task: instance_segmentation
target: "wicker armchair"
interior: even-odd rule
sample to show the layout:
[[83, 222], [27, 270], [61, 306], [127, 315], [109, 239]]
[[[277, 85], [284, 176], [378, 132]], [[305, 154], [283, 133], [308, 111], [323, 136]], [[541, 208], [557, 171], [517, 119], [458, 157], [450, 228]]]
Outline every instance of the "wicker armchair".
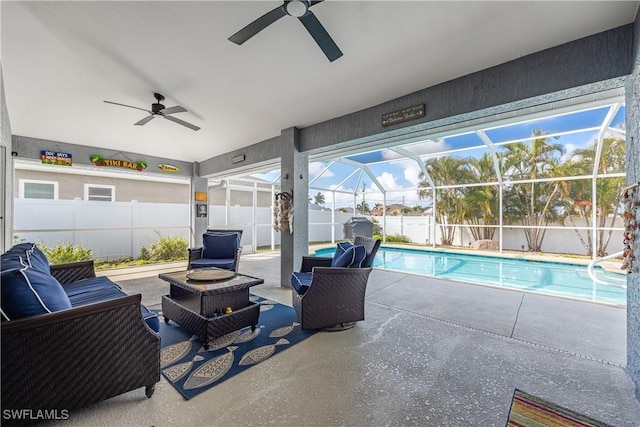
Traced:
[[211, 267], [221, 268], [238, 272], [239, 261], [242, 250], [241, 241], [243, 230], [217, 230], [209, 229], [203, 235], [203, 246], [195, 248], [188, 248], [188, 269]]
[[329, 331], [345, 330], [353, 327], [357, 321], [365, 320], [364, 303], [366, 288], [373, 260], [380, 245], [380, 240], [361, 236], [356, 236], [353, 244], [365, 246], [367, 253], [361, 268], [351, 268], [331, 267], [332, 258], [305, 256], [302, 261], [301, 272], [307, 273], [312, 272], [312, 281], [304, 291], [299, 291], [292, 287], [292, 302], [301, 323], [302, 329], [321, 329]]

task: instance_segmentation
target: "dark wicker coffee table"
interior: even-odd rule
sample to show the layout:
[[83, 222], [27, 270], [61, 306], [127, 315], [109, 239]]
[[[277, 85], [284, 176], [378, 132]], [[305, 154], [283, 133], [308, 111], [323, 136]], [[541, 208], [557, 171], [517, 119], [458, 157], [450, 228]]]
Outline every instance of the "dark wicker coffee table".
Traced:
[[[251, 326], [253, 331], [258, 323], [259, 313], [259, 305], [249, 300], [249, 287], [264, 283], [263, 279], [236, 273], [230, 278], [226, 278], [223, 270], [211, 268], [160, 274], [159, 278], [170, 283], [170, 294], [162, 297], [162, 308], [165, 322], [172, 320], [201, 340], [206, 350], [211, 340], [237, 330]], [[211, 271], [211, 277], [220, 277], [220, 280], [207, 280], [207, 270]], [[188, 274], [197, 272], [197, 280], [189, 279]], [[227, 313], [228, 308], [232, 309], [231, 313]]]

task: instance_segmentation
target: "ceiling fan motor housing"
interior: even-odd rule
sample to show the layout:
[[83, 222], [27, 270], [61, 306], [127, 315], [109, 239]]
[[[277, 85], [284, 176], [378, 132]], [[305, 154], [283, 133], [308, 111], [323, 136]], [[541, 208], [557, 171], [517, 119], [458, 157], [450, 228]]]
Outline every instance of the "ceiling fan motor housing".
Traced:
[[162, 104], [158, 103], [153, 103], [152, 106], [152, 111], [154, 114], [158, 114], [159, 112], [165, 108], [166, 107]]
[[283, 5], [285, 13], [291, 16], [300, 18], [308, 13], [309, 9], [309, 3], [305, 0], [292, 0], [290, 1], [285, 1], [284, 5]]

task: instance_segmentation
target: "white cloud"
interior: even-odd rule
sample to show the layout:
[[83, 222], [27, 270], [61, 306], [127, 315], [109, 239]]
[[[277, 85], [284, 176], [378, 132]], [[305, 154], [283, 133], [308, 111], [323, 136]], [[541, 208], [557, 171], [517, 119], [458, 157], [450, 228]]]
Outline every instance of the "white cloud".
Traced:
[[[309, 171], [308, 172], [311, 179], [320, 173], [327, 166], [325, 163], [321, 162], [311, 162], [308, 167]], [[329, 169], [322, 174], [322, 178], [330, 178], [334, 176], [333, 172]]]
[[[376, 177], [378, 181], [383, 187], [384, 189], [389, 190], [393, 190], [402, 188], [397, 182], [395, 177], [391, 173], [387, 172], [383, 172], [382, 174]], [[377, 190], [372, 183], [371, 188]]]
[[568, 143], [564, 145], [565, 150], [565, 154], [561, 157], [564, 161], [569, 160], [572, 156], [573, 151], [577, 148], [581, 148], [574, 144]]
[[403, 162], [404, 170], [404, 178], [414, 186], [417, 186], [421, 182], [420, 175], [422, 171], [416, 162], [412, 161], [413, 162]]

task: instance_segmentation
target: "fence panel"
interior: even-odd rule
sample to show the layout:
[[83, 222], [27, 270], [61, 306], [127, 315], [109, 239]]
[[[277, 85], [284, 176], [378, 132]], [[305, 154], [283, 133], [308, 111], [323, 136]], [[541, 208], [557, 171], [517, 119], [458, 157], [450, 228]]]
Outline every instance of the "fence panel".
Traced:
[[[147, 247], [158, 240], [159, 236], [182, 237], [189, 241], [190, 219], [190, 208], [188, 204], [124, 202], [103, 202], [76, 200], [50, 200], [14, 199], [14, 240], [44, 243], [50, 247], [69, 242], [92, 250], [96, 258], [109, 259], [138, 257], [143, 246]], [[272, 212], [270, 207], [256, 208], [256, 236], [253, 235], [253, 213], [251, 207], [234, 206], [229, 209], [229, 224], [225, 226], [226, 206], [210, 205], [209, 210], [209, 226], [213, 228], [227, 227], [244, 229], [242, 243], [248, 251], [252, 248], [254, 239], [257, 247], [270, 247], [272, 237], [271, 218]], [[335, 212], [334, 217], [335, 223], [331, 222], [331, 211], [309, 210], [309, 243], [331, 242], [333, 228], [336, 241], [344, 240], [343, 226], [353, 215], [349, 213]], [[386, 236], [403, 235], [418, 244], [431, 244], [430, 239], [433, 220], [430, 216], [386, 216]], [[550, 224], [553, 228], [547, 229], [543, 243], [544, 252], [586, 255], [586, 251], [577, 236], [573, 225], [567, 224]], [[503, 229], [503, 249], [508, 250], [521, 250], [526, 241], [523, 229], [506, 225]], [[607, 253], [618, 252], [622, 247], [623, 222], [618, 218], [613, 225], [613, 229]], [[467, 226], [458, 226], [453, 244], [466, 247], [474, 242]], [[369, 216], [382, 228], [385, 224], [381, 216]], [[435, 229], [436, 243], [440, 243], [440, 226]], [[587, 227], [586, 221], [577, 219], [575, 226]], [[280, 244], [280, 232], [274, 234], [276, 246]], [[587, 230], [581, 230], [582, 235], [586, 238]], [[498, 231], [493, 239], [498, 241]]]
[[50, 200], [14, 199], [14, 241], [31, 241], [45, 244], [51, 247], [68, 243], [79, 245], [92, 250], [94, 257], [103, 259], [134, 258], [138, 257], [142, 247], [157, 241], [160, 235], [171, 237], [182, 237], [189, 241], [189, 204], [123, 202], [102, 202], [77, 200]]

